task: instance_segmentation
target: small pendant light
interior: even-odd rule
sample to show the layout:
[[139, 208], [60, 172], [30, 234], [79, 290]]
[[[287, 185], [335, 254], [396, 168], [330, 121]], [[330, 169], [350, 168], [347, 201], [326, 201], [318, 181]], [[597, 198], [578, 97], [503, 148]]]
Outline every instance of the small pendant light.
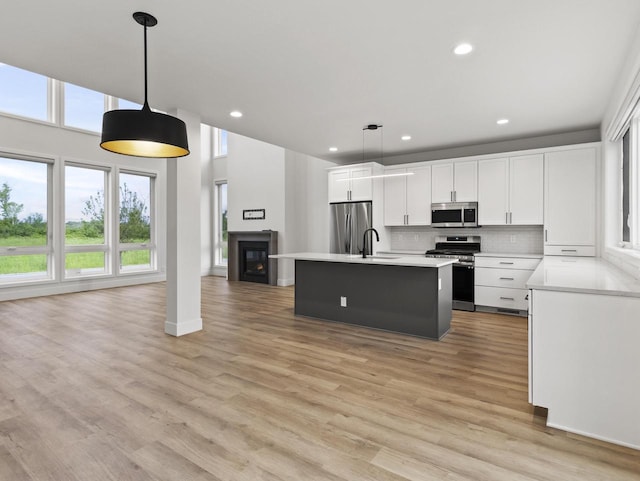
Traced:
[[[384, 125], [372, 124], [368, 124], [362, 129], [363, 133], [363, 140], [362, 157], [362, 161], [365, 162], [365, 141], [364, 137], [365, 131], [372, 130], [382, 129]], [[384, 131], [380, 130], [380, 163], [383, 164], [383, 132]]]
[[144, 104], [141, 110], [122, 109], [105, 112], [103, 118], [102, 136], [100, 145], [103, 149], [116, 153], [134, 156], [154, 158], [171, 158], [189, 155], [186, 127], [185, 123], [176, 117], [151, 111], [147, 97], [148, 84], [147, 79], [147, 27], [154, 27], [157, 23], [157, 19], [148, 13], [137, 12], [132, 15], [137, 23], [144, 26], [144, 75], [145, 79], [144, 96]]

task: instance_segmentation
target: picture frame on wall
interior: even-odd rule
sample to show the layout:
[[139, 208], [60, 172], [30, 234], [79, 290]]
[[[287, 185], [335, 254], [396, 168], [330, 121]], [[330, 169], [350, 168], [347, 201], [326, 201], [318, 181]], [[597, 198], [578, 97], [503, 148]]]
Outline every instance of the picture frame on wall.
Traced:
[[243, 211], [243, 220], [263, 220], [266, 218], [265, 215], [265, 209], [246, 209], [244, 210]]

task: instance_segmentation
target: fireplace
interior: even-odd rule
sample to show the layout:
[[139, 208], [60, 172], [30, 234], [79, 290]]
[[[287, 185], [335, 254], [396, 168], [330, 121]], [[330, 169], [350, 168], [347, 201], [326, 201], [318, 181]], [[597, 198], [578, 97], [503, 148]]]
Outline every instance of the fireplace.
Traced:
[[269, 255], [278, 254], [278, 231], [265, 230], [261, 231], [229, 231], [228, 236], [228, 281], [246, 281], [277, 285], [278, 263], [276, 259], [269, 259]]
[[255, 282], [269, 284], [269, 270], [268, 253], [269, 243], [265, 241], [239, 241], [238, 245], [240, 266], [239, 267], [239, 277], [241, 281]]

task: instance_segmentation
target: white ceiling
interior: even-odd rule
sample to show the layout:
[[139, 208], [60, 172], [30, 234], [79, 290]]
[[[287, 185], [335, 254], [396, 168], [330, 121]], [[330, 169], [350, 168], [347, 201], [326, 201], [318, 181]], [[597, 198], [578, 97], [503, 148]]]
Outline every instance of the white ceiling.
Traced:
[[[193, 0], [189, 1], [163, 0], [33, 0], [5, 2], [0, 17], [0, 61], [138, 102], [143, 96], [142, 28], [130, 17], [135, 10], [146, 11], [158, 17], [159, 24], [148, 31], [150, 88], [149, 99], [152, 107], [168, 110], [180, 108], [200, 114], [205, 123], [325, 159], [351, 161], [362, 157], [364, 124], [384, 124], [384, 156], [598, 127], [640, 22], [639, 0], [394, 0]], [[452, 55], [452, 48], [462, 40], [473, 44], [476, 50], [465, 58]], [[365, 149], [379, 149], [379, 133], [366, 131]], [[245, 113], [241, 120], [228, 117], [233, 108]], [[512, 120], [506, 127], [495, 124], [502, 116]], [[409, 143], [399, 140], [404, 133], [413, 136]], [[336, 154], [328, 153], [330, 145], [340, 148]]]

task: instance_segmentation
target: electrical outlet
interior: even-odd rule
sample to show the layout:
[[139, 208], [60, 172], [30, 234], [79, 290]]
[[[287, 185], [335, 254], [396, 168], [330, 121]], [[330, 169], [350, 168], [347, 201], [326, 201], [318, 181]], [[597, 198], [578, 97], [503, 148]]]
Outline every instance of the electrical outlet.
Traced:
[[419, 234], [415, 234], [414, 237], [414, 241], [418, 242], [420, 239], [420, 238]]
[[347, 297], [345, 296], [341, 296], [340, 299], [340, 306], [346, 308], [347, 306]]
[[516, 235], [511, 235], [510, 238], [510, 242], [512, 243], [516, 243]]

